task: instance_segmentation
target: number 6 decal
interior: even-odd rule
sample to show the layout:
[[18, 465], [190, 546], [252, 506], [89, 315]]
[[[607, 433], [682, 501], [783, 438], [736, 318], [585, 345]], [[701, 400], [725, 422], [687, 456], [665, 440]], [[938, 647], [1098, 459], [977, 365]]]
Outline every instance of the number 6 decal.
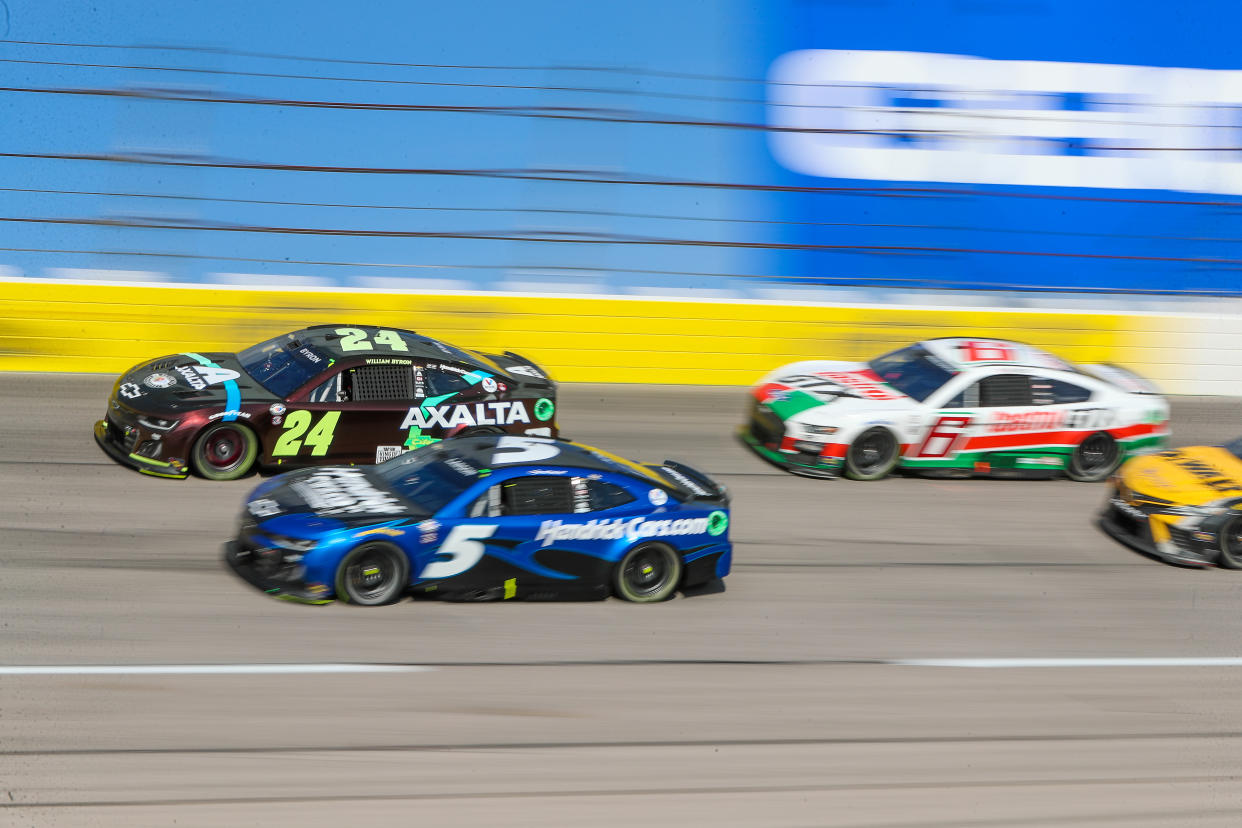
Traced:
[[452, 556], [447, 560], [434, 560], [427, 564], [419, 574], [419, 578], [446, 578], [465, 572], [475, 565], [485, 554], [485, 547], [481, 539], [491, 537], [497, 529], [498, 525], [458, 525], [452, 529], [436, 553], [437, 557], [444, 555]]
[[963, 436], [972, 421], [972, 417], [968, 416], [953, 415], [940, 417], [928, 432], [916, 456], [934, 458], [948, 456]]

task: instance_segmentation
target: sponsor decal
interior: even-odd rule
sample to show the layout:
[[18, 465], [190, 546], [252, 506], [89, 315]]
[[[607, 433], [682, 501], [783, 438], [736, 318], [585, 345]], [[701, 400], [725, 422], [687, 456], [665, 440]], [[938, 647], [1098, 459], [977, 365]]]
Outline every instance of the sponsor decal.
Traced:
[[708, 496], [710, 493], [700, 485], [684, 474], [668, 466], [662, 466], [661, 470], [664, 475], [676, 481], [682, 488], [699, 496]]
[[257, 517], [269, 517], [280, 513], [280, 506], [274, 501], [267, 498], [259, 498], [248, 502], [247, 507], [248, 511], [253, 515]]
[[465, 476], [474, 476], [478, 474], [478, 469], [458, 457], [449, 457], [442, 461], [444, 465]]
[[[572, 540], [610, 540], [623, 539], [632, 542], [647, 538], [721, 533], [728, 524], [723, 512], [714, 512], [710, 517], [651, 520], [645, 517], [602, 519], [594, 519], [584, 523], [568, 523], [558, 520], [544, 520], [534, 540], [545, 547], [557, 541]], [[724, 519], [724, 524], [719, 524], [717, 515]]]
[[995, 421], [989, 424], [988, 430], [994, 433], [1003, 433], [1027, 431], [1056, 430], [1060, 429], [1065, 421], [1065, 412], [1057, 410], [1049, 411], [1005, 412], [997, 412]]
[[726, 512], [717, 510], [711, 513], [707, 519], [707, 530], [710, 535], [714, 536], [718, 536], [724, 533], [728, 526], [729, 521]]
[[654, 488], [648, 491], [648, 498], [650, 503], [655, 506], [660, 506], [665, 505], [668, 501], [668, 496], [666, 492], [661, 489]]
[[411, 450], [435, 443], [441, 440], [424, 435], [420, 429], [415, 426], [410, 426], [408, 436], [404, 444], [405, 448]]
[[319, 470], [308, 477], [290, 484], [292, 489], [317, 513], [326, 515], [364, 513], [391, 514], [402, 514], [405, 510], [397, 499], [390, 494], [374, 487], [358, 469], [329, 467]]
[[508, 374], [527, 376], [542, 379], [546, 377], [543, 373], [533, 366], [527, 365], [516, 365], [506, 369]]
[[271, 421], [273, 425], [281, 425], [283, 421], [283, 416], [287, 409], [285, 405], [280, 403], [274, 403], [269, 408], [269, 412], [271, 416]]
[[564, 475], [568, 474], [568, 470], [562, 469], [537, 469], [526, 472], [531, 475]]
[[157, 389], [162, 389], [170, 387], [176, 384], [176, 378], [170, 374], [162, 372], [158, 372], [150, 375], [143, 380], [143, 384], [150, 388]]
[[1064, 464], [1060, 458], [1043, 456], [1045, 457], [1020, 457], [1016, 458], [1016, 464], [1021, 465], [1050, 466], [1060, 466]]
[[1115, 412], [1109, 409], [1099, 408], [1091, 408], [1089, 409], [1077, 409], [1069, 411], [1066, 416], [1066, 424], [1068, 428], [1081, 430], [1086, 429], [1098, 429], [1107, 428], [1113, 425], [1117, 418]]
[[555, 411], [555, 406], [553, 402], [546, 398], [540, 398], [534, 405], [534, 414], [537, 420], [544, 421], [551, 419]]
[[382, 463], [400, 456], [406, 450], [403, 446], [376, 446], [375, 464]]
[[403, 530], [392, 527], [383, 526], [381, 527], [375, 527], [358, 532], [353, 536], [356, 538], [374, 535], [383, 535], [391, 537], [399, 537], [404, 536], [405, 532]]
[[502, 401], [483, 403], [411, 407], [401, 425], [402, 429], [416, 427], [420, 429], [433, 428], [450, 428], [461, 426], [496, 425], [502, 426], [531, 422], [523, 402]]
[[498, 388], [496, 380], [489, 376], [481, 378], [480, 384], [484, 391], [490, 393], [494, 393]]
[[523, 434], [531, 436], [550, 438], [551, 436], [551, 429], [548, 427], [537, 427], [523, 430]]
[[236, 379], [240, 376], [238, 372], [212, 365], [201, 365], [181, 366], [175, 369], [194, 390], [201, 390], [211, 385], [220, 384]]
[[134, 383], [127, 382], [120, 385], [118, 389], [119, 394], [129, 399], [135, 399], [144, 395], [140, 387]]
[[214, 413], [208, 416], [208, 420], [213, 420], [221, 418], [228, 420], [234, 420], [240, 417], [246, 419], [250, 419], [252, 414], [235, 409], [230, 409], [225, 411]]
[[420, 543], [432, 543], [436, 541], [438, 536], [437, 534], [440, 527], [439, 523], [433, 519], [420, 522], [417, 526], [420, 532]]
[[1236, 491], [1242, 488], [1237, 481], [1229, 477], [1212, 465], [1179, 452], [1171, 452], [1167, 455], [1179, 467], [1195, 476], [1205, 485], [1217, 491]]

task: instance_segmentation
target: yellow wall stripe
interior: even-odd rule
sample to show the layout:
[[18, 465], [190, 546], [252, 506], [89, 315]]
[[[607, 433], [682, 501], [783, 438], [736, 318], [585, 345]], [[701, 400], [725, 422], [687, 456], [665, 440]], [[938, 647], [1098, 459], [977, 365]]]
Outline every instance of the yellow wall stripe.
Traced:
[[561, 381], [748, 385], [770, 368], [802, 358], [866, 359], [887, 349], [928, 337], [960, 335], [991, 336], [1030, 342], [1077, 362], [1113, 361], [1141, 371], [1157, 359], [1160, 331], [1179, 332], [1181, 320], [1118, 314], [1019, 310], [836, 306], [634, 298], [544, 297], [506, 294], [432, 295], [362, 291], [319, 291], [86, 284], [28, 280], [0, 282], [0, 370], [119, 372], [144, 359], [178, 351], [233, 351], [274, 335], [319, 323], [360, 323], [405, 328], [483, 351], [512, 350], [534, 359]]

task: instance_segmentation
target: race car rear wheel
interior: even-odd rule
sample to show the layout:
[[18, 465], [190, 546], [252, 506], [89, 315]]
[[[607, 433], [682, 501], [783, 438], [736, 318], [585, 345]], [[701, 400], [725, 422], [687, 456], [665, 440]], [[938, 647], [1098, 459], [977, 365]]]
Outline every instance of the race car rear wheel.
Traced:
[[1220, 552], [1218, 563], [1222, 568], [1237, 569], [1242, 569], [1242, 518], [1235, 517], [1228, 521], [1221, 529], [1219, 534]]
[[1074, 449], [1066, 473], [1070, 479], [1082, 482], [1097, 482], [1108, 478], [1120, 464], [1122, 451], [1112, 436], [1104, 432], [1097, 432], [1089, 435]]
[[856, 438], [847, 450], [845, 458], [845, 476], [855, 480], [874, 480], [882, 478], [889, 474], [896, 465], [899, 458], [899, 444], [894, 434], [888, 429], [881, 427], [874, 427], [865, 431]]
[[250, 471], [258, 454], [259, 445], [257, 435], [247, 427], [233, 423], [216, 423], [203, 430], [195, 440], [191, 453], [191, 461], [196, 472], [204, 478], [215, 480], [230, 480], [242, 477]]
[[617, 565], [614, 572], [614, 591], [617, 596], [628, 601], [641, 603], [656, 602], [669, 598], [677, 588], [682, 572], [682, 564], [680, 556], [676, 551], [662, 544], [651, 543], [638, 546], [630, 550]]
[[398, 599], [405, 589], [408, 582], [408, 561], [404, 553], [389, 543], [367, 543], [354, 549], [343, 559], [337, 571], [336, 584], [337, 597], [349, 603], [365, 606], [376, 606], [388, 604]]

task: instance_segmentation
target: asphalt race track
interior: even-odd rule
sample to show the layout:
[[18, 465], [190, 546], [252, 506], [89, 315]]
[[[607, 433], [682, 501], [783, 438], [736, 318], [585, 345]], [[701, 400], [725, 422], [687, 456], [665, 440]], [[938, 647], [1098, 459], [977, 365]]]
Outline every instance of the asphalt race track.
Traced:
[[[254, 479], [228, 484], [148, 478], [108, 461], [90, 437], [112, 381], [101, 375], [0, 375], [0, 826], [488, 825], [937, 826], [1237, 826], [1242, 804], [1242, 661], [1202, 666], [1193, 659], [1242, 657], [1242, 573], [1174, 568], [1116, 545], [1091, 525], [1106, 486], [1054, 481], [890, 479], [874, 483], [802, 480], [768, 467], [732, 440], [744, 403], [739, 389], [565, 386], [560, 407], [564, 434], [639, 459], [681, 458], [717, 476], [734, 491], [735, 570], [724, 586], [658, 605], [404, 602], [388, 608], [308, 607], [267, 599], [222, 569], [218, 552]], [[1175, 444], [1218, 442], [1242, 432], [1238, 400], [1174, 399]], [[956, 659], [1077, 658], [1056, 666], [954, 666]], [[38, 665], [97, 666], [102, 672], [17, 673]], [[136, 666], [214, 665], [212, 672], [136, 672]], [[1182, 667], [1125, 660], [1189, 658]]]

